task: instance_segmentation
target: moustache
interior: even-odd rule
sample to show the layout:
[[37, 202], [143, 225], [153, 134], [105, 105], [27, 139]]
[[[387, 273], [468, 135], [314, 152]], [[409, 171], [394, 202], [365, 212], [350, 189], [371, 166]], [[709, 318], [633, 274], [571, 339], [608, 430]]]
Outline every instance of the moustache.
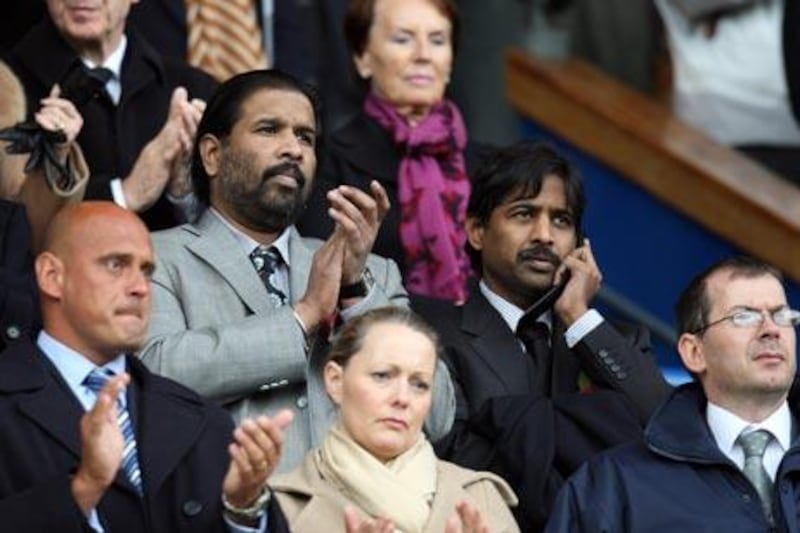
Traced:
[[520, 262], [531, 260], [543, 260], [551, 263], [554, 267], [558, 267], [561, 263], [561, 259], [545, 244], [536, 244], [531, 247], [520, 251], [517, 256], [517, 260]]
[[290, 162], [285, 162], [265, 169], [262, 175], [262, 185], [275, 176], [283, 175], [292, 177], [298, 184], [299, 190], [303, 189], [307, 180], [300, 168], [297, 164]]

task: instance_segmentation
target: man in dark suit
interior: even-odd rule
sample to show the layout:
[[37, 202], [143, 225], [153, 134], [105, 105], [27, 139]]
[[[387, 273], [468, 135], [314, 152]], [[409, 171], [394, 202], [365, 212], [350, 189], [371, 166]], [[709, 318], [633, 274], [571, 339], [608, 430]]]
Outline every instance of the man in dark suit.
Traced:
[[167, 58], [135, 31], [125, 31], [130, 7], [139, 0], [109, 0], [92, 7], [64, 0], [47, 0], [48, 16], [30, 30], [5, 58], [24, 86], [30, 112], [39, 108], [39, 101], [49, 94], [54, 84], [70, 85], [64, 81], [84, 78], [99, 66], [106, 70], [101, 74], [95, 70], [92, 76], [102, 77], [100, 90], [76, 102], [85, 123], [78, 139], [92, 174], [85, 194], [88, 199], [113, 199], [116, 203], [140, 213], [151, 229], [170, 227], [191, 216], [190, 187], [187, 166], [193, 136], [204, 106], [200, 99], [208, 98], [214, 87], [214, 81], [208, 75], [179, 61]]
[[[453, 432], [437, 445], [442, 456], [471, 468], [492, 470], [505, 476], [519, 494], [524, 494], [517, 515], [525, 529], [541, 527], [559, 485], [577, 465], [599, 449], [638, 436], [641, 425], [670, 390], [649, 353], [649, 336], [643, 328], [634, 328], [624, 336], [588, 305], [600, 286], [602, 276], [587, 239], [579, 237], [585, 199], [582, 182], [568, 162], [547, 146], [524, 141], [493, 154], [476, 172], [467, 213], [468, 239], [480, 282], [463, 306], [444, 310], [431, 302], [416, 307], [439, 329], [456, 391], [457, 411]], [[563, 293], [535, 310], [528, 309], [555, 285], [563, 285]], [[526, 333], [531, 329], [540, 331], [538, 346]]]
[[31, 231], [24, 206], [18, 203], [0, 199], [0, 351], [8, 344], [30, 336], [39, 329], [40, 322], [36, 288], [32, 273], [32, 258], [30, 245]]
[[96, 531], [251, 531], [264, 529], [265, 481], [277, 463], [283, 430], [292, 418], [290, 413], [247, 421], [234, 431], [232, 422], [223, 410], [206, 405], [197, 395], [171, 381], [150, 374], [135, 358], [125, 355], [137, 349], [145, 337], [150, 311], [150, 276], [155, 265], [148, 230], [135, 215], [109, 202], [86, 202], [65, 207], [54, 219], [43, 250], [34, 263], [41, 295], [44, 329], [35, 342], [19, 342], [8, 348], [0, 358], [0, 429], [4, 436], [0, 445], [0, 515], [6, 531], [86, 531], [90, 525]]

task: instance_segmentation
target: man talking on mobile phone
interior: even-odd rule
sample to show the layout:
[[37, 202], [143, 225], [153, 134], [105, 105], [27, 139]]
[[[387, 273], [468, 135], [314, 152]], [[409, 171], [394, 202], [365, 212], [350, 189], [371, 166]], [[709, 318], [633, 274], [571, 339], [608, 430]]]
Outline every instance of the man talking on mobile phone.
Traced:
[[471, 468], [492, 470], [505, 477], [523, 497], [516, 514], [523, 531], [539, 530], [564, 479], [588, 457], [607, 447], [639, 437], [643, 425], [670, 390], [650, 353], [649, 333], [641, 326], [615, 328], [589, 305], [603, 280], [588, 239], [582, 238], [580, 227], [585, 203], [582, 179], [566, 160], [547, 145], [524, 141], [494, 153], [475, 173], [467, 214], [467, 232], [473, 266], [481, 279], [463, 306], [444, 309], [437, 302], [418, 302], [417, 310], [438, 327], [456, 392], [457, 410], [453, 431], [436, 445], [441, 456]]

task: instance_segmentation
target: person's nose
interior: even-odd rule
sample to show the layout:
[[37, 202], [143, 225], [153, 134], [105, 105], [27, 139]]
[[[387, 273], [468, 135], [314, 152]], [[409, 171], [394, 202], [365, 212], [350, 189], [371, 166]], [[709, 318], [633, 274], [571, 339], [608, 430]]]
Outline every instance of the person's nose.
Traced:
[[763, 320], [759, 328], [759, 334], [763, 337], [779, 337], [781, 333], [781, 327], [776, 323], [772, 313], [766, 310], [761, 311]]
[[398, 381], [395, 386], [393, 398], [393, 402], [395, 406], [399, 407], [404, 408], [409, 405], [410, 397], [410, 385], [401, 381]]
[[297, 162], [301, 160], [303, 155], [302, 146], [300, 141], [294, 133], [288, 132], [281, 136], [280, 143], [280, 156], [282, 159], [286, 159]]
[[132, 275], [130, 280], [129, 289], [129, 294], [139, 297], [144, 297], [148, 296], [151, 290], [150, 277], [145, 271], [139, 270], [135, 270]]
[[553, 244], [553, 238], [552, 225], [548, 216], [542, 214], [534, 219], [531, 225], [530, 241], [547, 244]]
[[432, 55], [432, 45], [426, 38], [420, 38], [415, 41], [415, 49], [414, 60], [417, 62], [430, 62]]

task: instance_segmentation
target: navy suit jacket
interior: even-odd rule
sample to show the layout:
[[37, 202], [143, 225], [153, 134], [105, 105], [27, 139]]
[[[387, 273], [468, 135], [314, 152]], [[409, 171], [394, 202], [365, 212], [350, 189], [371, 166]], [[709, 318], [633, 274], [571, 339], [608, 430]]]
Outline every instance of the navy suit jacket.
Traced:
[[7, 344], [24, 338], [31, 338], [40, 328], [38, 293], [33, 273], [33, 260], [30, 247], [31, 229], [27, 217], [25, 207], [21, 204], [0, 199], [0, 350], [4, 349]]
[[[128, 357], [128, 370], [132, 378], [128, 403], [135, 426], [139, 460], [142, 471], [145, 496], [141, 500], [121, 471], [96, 508], [107, 532], [164, 532], [226, 531], [220, 498], [223, 478], [229, 465], [228, 447], [234, 424], [225, 410], [205, 404], [196, 394], [171, 381], [152, 374], [135, 358]], [[33, 343], [15, 343], [0, 356], [0, 520], [3, 531], [50, 532], [90, 531], [85, 518], [71, 496], [70, 479], [80, 461], [79, 420], [85, 412], [55, 368]]]

